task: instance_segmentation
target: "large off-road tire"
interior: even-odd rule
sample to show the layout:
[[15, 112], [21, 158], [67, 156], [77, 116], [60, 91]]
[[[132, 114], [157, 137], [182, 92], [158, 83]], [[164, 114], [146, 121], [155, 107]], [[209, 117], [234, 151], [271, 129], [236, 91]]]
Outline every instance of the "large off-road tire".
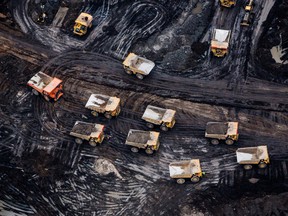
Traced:
[[32, 88], [32, 92], [33, 94], [38, 96], [39, 94], [39, 92], [37, 90], [33, 89]]
[[234, 140], [233, 140], [229, 138], [225, 140], [225, 143], [228, 145], [233, 145], [234, 144]]
[[152, 148], [149, 148], [145, 149], [146, 154], [151, 155], [154, 153], [154, 150], [150, 149]]
[[139, 148], [135, 147], [131, 147], [131, 149], [130, 150], [135, 153], [139, 152]]
[[212, 145], [217, 145], [221, 142], [217, 139], [211, 139], [210, 142]]
[[197, 176], [192, 176], [191, 181], [191, 182], [196, 183], [198, 183], [200, 180], [201, 179]]
[[125, 69], [125, 72], [130, 75], [133, 73], [131, 70]]
[[246, 170], [250, 170], [254, 167], [253, 166], [249, 164], [246, 164], [242, 167]]
[[111, 119], [112, 117], [112, 116], [109, 112], [105, 112], [104, 115], [107, 119]]
[[83, 142], [83, 140], [79, 138], [75, 138], [75, 142], [78, 144], [82, 144]]
[[147, 122], [146, 125], [148, 128], [153, 129], [154, 128], [154, 124]]
[[141, 74], [137, 73], [136, 76], [136, 77], [141, 80], [145, 77]]
[[168, 127], [165, 125], [161, 125], [160, 128], [162, 131], [168, 131]]
[[93, 139], [90, 139], [89, 142], [90, 145], [94, 147], [97, 146], [97, 142]]
[[262, 169], [266, 168], [267, 166], [268, 165], [264, 162], [260, 162], [258, 165], [259, 168]]
[[98, 115], [99, 115], [97, 111], [92, 110], [91, 113], [94, 117], [98, 117]]
[[180, 178], [175, 181], [179, 184], [184, 184], [185, 183], [185, 179], [181, 178]]
[[50, 100], [49, 96], [47, 95], [43, 95], [44, 99], [49, 102]]

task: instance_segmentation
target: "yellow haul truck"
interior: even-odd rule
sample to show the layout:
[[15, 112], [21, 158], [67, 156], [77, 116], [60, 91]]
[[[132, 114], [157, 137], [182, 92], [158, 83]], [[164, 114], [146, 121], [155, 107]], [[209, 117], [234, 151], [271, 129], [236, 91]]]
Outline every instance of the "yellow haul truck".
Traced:
[[201, 177], [205, 174], [202, 172], [199, 159], [192, 159], [190, 160], [186, 160], [173, 162], [169, 164], [169, 167], [170, 177], [176, 180], [178, 184], [183, 184], [188, 178], [191, 182], [195, 183], [199, 182]]
[[149, 105], [148, 105], [142, 117], [142, 119], [146, 121], [146, 123], [147, 127], [151, 129], [154, 128], [154, 125], [160, 125], [160, 129], [164, 131], [166, 131], [170, 128], [174, 128], [173, 127], [175, 123], [175, 115], [176, 111], [171, 109], [165, 109]]
[[137, 78], [142, 79], [146, 76], [151, 72], [155, 65], [155, 63], [149, 60], [139, 56], [133, 53], [130, 53], [123, 62], [123, 67], [127, 74], [135, 74]]
[[140, 149], [144, 149], [147, 154], [150, 155], [154, 153], [154, 152], [158, 150], [160, 145], [159, 138], [160, 133], [158, 132], [150, 131], [146, 131], [130, 129], [128, 134], [127, 137], [125, 144], [130, 146], [131, 147], [131, 151], [135, 153], [139, 151]]
[[121, 110], [120, 107], [120, 98], [107, 96], [108, 95], [96, 94], [91, 94], [85, 106], [85, 108], [89, 109], [91, 110], [91, 114], [96, 117], [100, 114], [98, 113], [104, 113], [104, 116], [109, 119], [112, 117], [117, 116], [118, 116]]
[[87, 33], [87, 29], [92, 27], [92, 22], [93, 18], [90, 14], [82, 12], [75, 21], [74, 30], [74, 34], [76, 34], [81, 36], [86, 34]]
[[224, 7], [231, 8], [229, 7], [234, 7], [236, 4], [236, 0], [219, 0], [220, 5]]
[[238, 163], [243, 165], [243, 167], [245, 170], [249, 170], [253, 168], [253, 165], [258, 165], [259, 168], [263, 169], [267, 167], [267, 163], [268, 165], [270, 162], [267, 146], [258, 146], [256, 147], [250, 147], [242, 148], [238, 148], [236, 152], [237, 160]]
[[212, 33], [211, 47], [211, 51], [215, 57], [224, 57], [228, 52], [229, 43], [231, 34], [231, 31], [229, 30], [218, 29], [214, 29]]
[[249, 26], [251, 23], [253, 19], [254, 14], [252, 13], [253, 7], [254, 9], [255, 4], [253, 0], [249, 0], [246, 5], [245, 8], [245, 13], [243, 18], [240, 24], [242, 26]]

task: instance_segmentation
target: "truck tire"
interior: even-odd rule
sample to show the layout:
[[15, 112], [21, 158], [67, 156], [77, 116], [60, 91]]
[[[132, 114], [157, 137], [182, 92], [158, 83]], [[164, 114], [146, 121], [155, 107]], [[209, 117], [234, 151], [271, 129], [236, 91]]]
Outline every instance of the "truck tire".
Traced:
[[234, 140], [233, 140], [229, 138], [225, 140], [225, 143], [228, 145], [233, 145], [234, 144]]
[[154, 153], [154, 152], [155, 151], [150, 148], [146, 148], [145, 150], [146, 154], [151, 155]]
[[262, 169], [266, 168], [267, 166], [268, 165], [264, 162], [260, 162], [258, 165], [259, 168]]
[[33, 89], [32, 88], [32, 92], [33, 94], [38, 96], [39, 94], [39, 92], [37, 90]]
[[145, 77], [141, 74], [137, 73], [136, 76], [136, 77], [141, 80]]
[[181, 178], [180, 178], [175, 181], [179, 184], [184, 184], [185, 183], [185, 179]]
[[131, 151], [135, 153], [139, 152], [139, 148], [135, 147], [131, 147]]
[[212, 145], [218, 145], [219, 144], [219, 140], [217, 139], [211, 139], [210, 142]]
[[161, 125], [160, 128], [162, 131], [168, 131], [168, 127], [165, 125]]
[[91, 110], [91, 114], [95, 117], [98, 117], [99, 113], [98, 115], [98, 112], [93, 110], [92, 112]]
[[242, 167], [246, 170], [251, 170], [253, 168], [252, 165], [248, 164], [246, 164]]
[[201, 179], [197, 176], [192, 176], [191, 181], [191, 182], [196, 183], [198, 183], [200, 180]]
[[83, 140], [79, 138], [75, 138], [75, 142], [78, 144], [82, 144], [83, 142]]
[[107, 119], [111, 119], [112, 117], [110, 113], [109, 112], [105, 112], [104, 115]]
[[47, 95], [43, 95], [44, 99], [49, 102], [50, 100], [49, 96]]
[[89, 142], [90, 145], [94, 147], [97, 146], [97, 142], [93, 139], [90, 139]]
[[125, 69], [125, 72], [130, 75], [133, 73], [131, 70]]
[[147, 122], [146, 125], [148, 128], [153, 129], [154, 127], [155, 126], [151, 123]]

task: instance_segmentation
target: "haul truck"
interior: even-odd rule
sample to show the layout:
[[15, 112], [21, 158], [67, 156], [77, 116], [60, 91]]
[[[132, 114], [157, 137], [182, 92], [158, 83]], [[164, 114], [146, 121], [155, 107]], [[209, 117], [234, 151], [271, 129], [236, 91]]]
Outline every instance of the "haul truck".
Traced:
[[82, 12], [75, 21], [74, 29], [73, 33], [81, 36], [86, 34], [87, 33], [87, 29], [92, 27], [92, 22], [93, 18], [90, 14]]
[[146, 131], [130, 129], [126, 140], [125, 144], [130, 146], [132, 152], [136, 153], [137, 152], [141, 149], [144, 149], [146, 153], [150, 155], [152, 154], [159, 149], [160, 144], [159, 139], [159, 132], [150, 131]]
[[91, 94], [85, 106], [87, 108], [91, 110], [91, 114], [96, 117], [100, 114], [98, 113], [104, 113], [104, 116], [109, 119], [112, 117], [120, 115], [119, 114], [121, 109], [120, 108], [120, 98], [107, 96], [108, 95], [96, 94]]
[[165, 109], [149, 105], [148, 105], [142, 117], [142, 119], [146, 121], [146, 123], [147, 127], [151, 129], [154, 128], [154, 125], [160, 125], [160, 129], [164, 131], [167, 131], [169, 127], [170, 128], [174, 128], [173, 127], [175, 123], [175, 115], [176, 111], [171, 109]]
[[205, 174], [202, 172], [199, 159], [193, 159], [189, 160], [186, 160], [174, 162], [170, 163], [169, 166], [170, 177], [177, 180], [175, 181], [179, 184], [183, 184], [188, 178], [191, 182], [195, 183], [199, 182], [201, 177]]
[[123, 67], [127, 74], [135, 74], [137, 78], [142, 79], [146, 76], [151, 72], [155, 65], [155, 63], [149, 60], [139, 56], [133, 53], [130, 53], [123, 62]]
[[228, 8], [233, 7], [236, 5], [236, 0], [219, 0], [221, 6], [226, 7]]
[[250, 147], [242, 148], [238, 148], [236, 152], [237, 160], [238, 163], [243, 165], [244, 170], [248, 170], [252, 169], [253, 165], [258, 165], [259, 168], [263, 169], [267, 167], [267, 163], [268, 165], [270, 162], [267, 146], [258, 146], [256, 147]]
[[215, 57], [223, 57], [228, 53], [229, 41], [230, 41], [231, 31], [229, 30], [218, 29], [214, 29], [212, 34], [211, 47], [211, 51]]
[[52, 100], [56, 101], [63, 95], [63, 91], [62, 80], [59, 79], [55, 77], [51, 77], [48, 75], [40, 71], [36, 74], [28, 81], [27, 85], [31, 87], [32, 87], [32, 93], [36, 95], [40, 95], [39, 94], [43, 95], [43, 96], [46, 101], [50, 101], [50, 99], [54, 99]]
[[88, 141], [91, 146], [96, 146], [97, 144], [101, 144], [104, 138], [104, 125], [92, 123], [89, 123], [80, 121], [76, 121], [70, 133], [70, 135], [76, 137], [74, 141], [78, 144], [82, 144], [84, 140]]
[[240, 24], [242, 25], [240, 26], [248, 26], [250, 25], [252, 20], [253, 20], [253, 15], [252, 11], [255, 4], [253, 0], [249, 0], [246, 5], [245, 8], [245, 13], [243, 18]]
[[205, 137], [209, 139], [210, 139], [211, 144], [216, 145], [220, 144], [220, 140], [224, 140], [227, 145], [231, 145], [234, 144], [235, 141], [237, 141], [239, 136], [238, 131], [238, 122], [208, 122], [206, 126]]

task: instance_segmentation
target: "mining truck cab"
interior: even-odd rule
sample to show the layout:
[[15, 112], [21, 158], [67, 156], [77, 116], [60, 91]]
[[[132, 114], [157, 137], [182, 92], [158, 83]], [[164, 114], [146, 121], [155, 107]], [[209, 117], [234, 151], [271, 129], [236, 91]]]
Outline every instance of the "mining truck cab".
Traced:
[[63, 91], [62, 80], [59, 79], [55, 77], [51, 77], [48, 75], [40, 71], [36, 74], [28, 81], [27, 85], [33, 88], [32, 89], [33, 94], [37, 95], [42, 94], [44, 98], [46, 101], [50, 101], [50, 99], [54, 99], [52, 100], [56, 101], [63, 95]]
[[267, 146], [259, 146], [255, 147], [252, 147], [238, 148], [236, 152], [237, 160], [238, 163], [242, 165], [245, 170], [249, 170], [253, 168], [253, 165], [258, 165], [259, 168], [262, 169], [266, 168], [267, 166], [270, 162]]
[[236, 0], [219, 0], [221, 6], [226, 7], [228, 8], [233, 7], [236, 5]]
[[191, 181], [193, 183], [198, 183], [205, 173], [203, 172], [202, 171], [200, 164], [200, 160], [198, 159], [190, 159], [192, 160], [187, 160], [171, 162], [169, 165], [170, 178], [175, 179], [178, 184], [184, 184], [187, 179]]
[[138, 79], [142, 79], [141, 80], [151, 72], [155, 65], [155, 63], [145, 58], [139, 56], [133, 53], [129, 53], [129, 54], [123, 62], [122, 64], [123, 64], [124, 69], [127, 74], [135, 74]]
[[90, 14], [86, 13], [81, 13], [75, 21], [74, 29], [73, 33], [81, 36], [86, 34], [88, 29], [92, 27], [92, 22], [93, 18]]

